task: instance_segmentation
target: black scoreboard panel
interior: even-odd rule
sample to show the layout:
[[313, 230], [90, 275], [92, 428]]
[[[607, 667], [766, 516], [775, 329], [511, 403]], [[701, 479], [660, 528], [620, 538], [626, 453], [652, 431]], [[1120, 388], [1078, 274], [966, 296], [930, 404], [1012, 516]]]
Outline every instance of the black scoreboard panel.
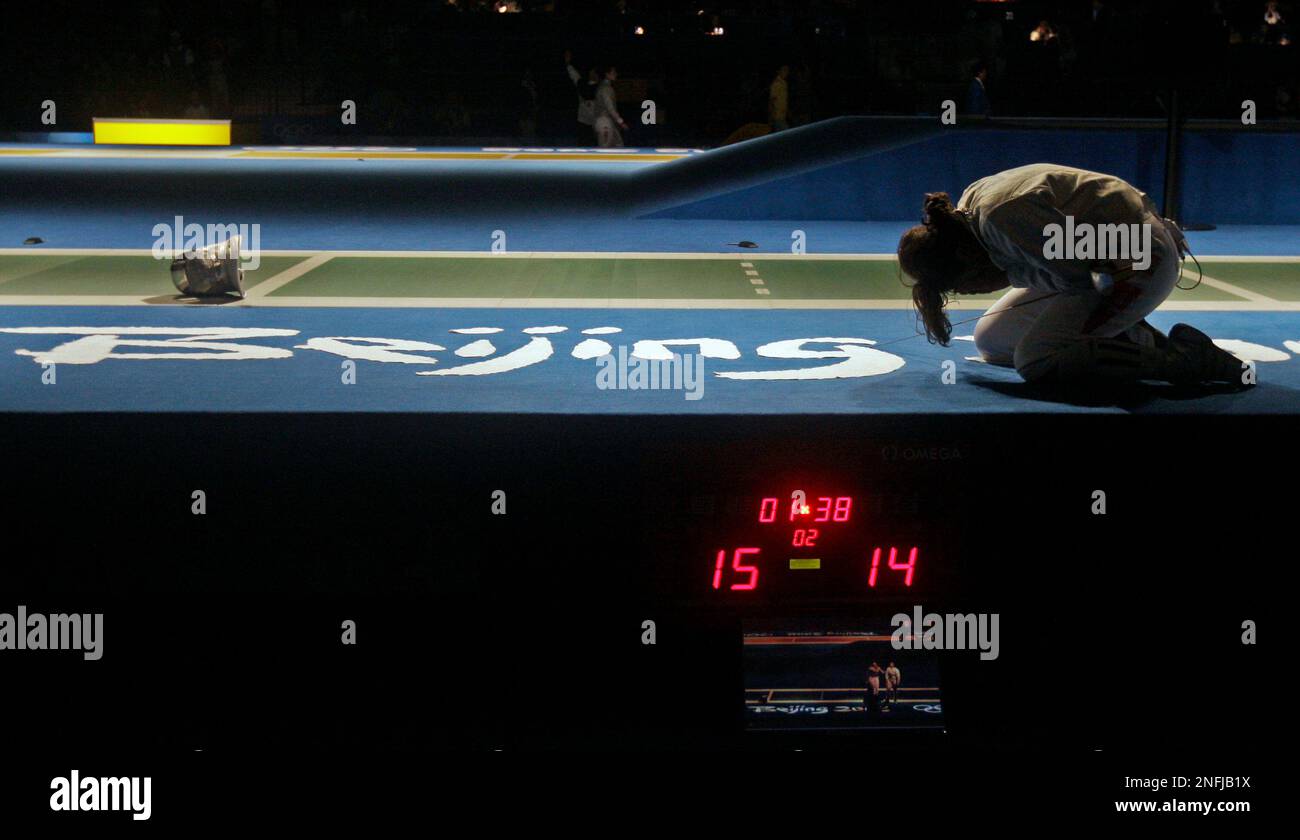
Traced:
[[[1207, 700], [1192, 675], [1230, 671], [1248, 682], [1268, 678], [1237, 640], [1241, 619], [1263, 620], [1285, 560], [1276, 545], [1289, 502], [1260, 479], [1261, 462], [1244, 441], [1285, 439], [1285, 419], [1095, 417], [785, 418], [152, 415], [5, 417], [13, 502], [3, 516], [15, 547], [2, 566], [0, 611], [104, 612], [104, 658], [93, 667], [68, 656], [15, 658], [18, 709], [33, 726], [7, 735], [9, 742], [128, 743], [181, 749], [246, 746], [835, 748], [1097, 748], [1158, 742], [1201, 721]], [[997, 658], [971, 651], [896, 650], [889, 641], [899, 615], [997, 614]], [[862, 691], [870, 661], [901, 666], [912, 716], [866, 710]], [[1272, 723], [1268, 713], [1220, 720], [1220, 737], [1248, 739]], [[89, 692], [113, 728], [80, 723], [79, 703]], [[1296, 454], [1288, 448], [1269, 454], [1269, 470], [1294, 474]], [[356, 645], [340, 644], [344, 621], [356, 622]], [[194, 491], [204, 491], [206, 514], [192, 513]]]

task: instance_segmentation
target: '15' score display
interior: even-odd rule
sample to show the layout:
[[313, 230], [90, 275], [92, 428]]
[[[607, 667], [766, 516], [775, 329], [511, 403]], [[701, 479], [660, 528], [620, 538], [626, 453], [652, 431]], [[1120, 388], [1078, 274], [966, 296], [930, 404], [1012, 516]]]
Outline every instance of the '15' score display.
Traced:
[[842, 596], [888, 592], [902, 593], [911, 590], [918, 573], [919, 549], [916, 545], [873, 542], [852, 495], [811, 495], [796, 489], [785, 496], [763, 496], [756, 511], [757, 527], [749, 526], [753, 536], [740, 544], [717, 548], [712, 559], [711, 588], [721, 592], [749, 593], [773, 589], [822, 592]]

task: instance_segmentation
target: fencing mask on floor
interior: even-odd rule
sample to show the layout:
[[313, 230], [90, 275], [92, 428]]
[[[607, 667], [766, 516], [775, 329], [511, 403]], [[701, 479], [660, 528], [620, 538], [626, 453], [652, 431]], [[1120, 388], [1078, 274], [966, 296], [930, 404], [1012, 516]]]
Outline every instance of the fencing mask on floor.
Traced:
[[243, 272], [239, 265], [240, 259], [240, 237], [236, 235], [227, 240], [198, 249], [187, 251], [172, 261], [171, 270], [172, 282], [182, 295], [196, 297], [212, 297], [228, 295], [244, 298]]

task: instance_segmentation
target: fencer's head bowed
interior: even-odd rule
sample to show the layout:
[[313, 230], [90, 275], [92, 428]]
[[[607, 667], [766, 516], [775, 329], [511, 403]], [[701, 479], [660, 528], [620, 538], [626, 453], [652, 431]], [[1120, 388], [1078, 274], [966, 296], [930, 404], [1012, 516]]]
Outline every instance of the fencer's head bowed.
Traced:
[[921, 223], [907, 230], [900, 239], [897, 253], [904, 280], [910, 286], [914, 305], [929, 340], [947, 346], [951, 335], [951, 325], [945, 310], [949, 294], [958, 290], [958, 281], [969, 269], [965, 256], [973, 236], [946, 192], [925, 193]]

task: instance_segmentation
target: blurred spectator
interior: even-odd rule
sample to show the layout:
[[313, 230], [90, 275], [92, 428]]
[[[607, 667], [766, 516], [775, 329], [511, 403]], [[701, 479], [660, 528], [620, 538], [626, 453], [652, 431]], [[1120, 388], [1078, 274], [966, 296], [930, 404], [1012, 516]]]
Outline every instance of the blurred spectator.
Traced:
[[1109, 64], [1114, 36], [1114, 16], [1112, 10], [1101, 0], [1092, 0], [1090, 12], [1087, 19], [1080, 28], [1080, 44], [1082, 56], [1081, 67], [1082, 72], [1095, 78], [1107, 73], [1110, 69]]
[[789, 65], [782, 64], [777, 70], [774, 78], [769, 86], [768, 97], [768, 120], [773, 132], [781, 131], [789, 128], [789, 96], [787, 80], [789, 76]]
[[771, 127], [769, 123], [751, 122], [743, 125], [734, 131], [721, 142], [720, 146], [726, 146], [767, 135], [771, 133]]
[[1047, 43], [1053, 41], [1057, 36], [1056, 31], [1048, 21], [1043, 20], [1030, 32], [1029, 39], [1031, 42], [1042, 43]]
[[446, 95], [439, 106], [434, 108], [433, 119], [435, 129], [441, 136], [455, 136], [469, 133], [472, 123], [467, 110], [463, 107], [461, 97], [458, 92], [454, 91]]
[[381, 135], [390, 136], [398, 132], [401, 118], [406, 106], [398, 92], [388, 87], [383, 87], [378, 90], [363, 107], [368, 114], [367, 125], [371, 127], [374, 132]]
[[1269, 0], [1265, 5], [1261, 32], [1263, 44], [1286, 46], [1290, 41], [1287, 24], [1280, 7], [1276, 0]]
[[191, 88], [189, 95], [188, 103], [184, 109], [183, 116], [188, 119], [206, 119], [210, 117], [211, 113], [207, 107], [202, 101], [198, 88]]
[[159, 0], [144, 0], [139, 4], [138, 16], [135, 22], [136, 51], [148, 53], [153, 52], [164, 37], [164, 26], [161, 8]]
[[790, 88], [790, 123], [795, 126], [807, 124], [812, 121], [814, 94], [811, 73], [806, 62], [801, 62], [794, 71], [789, 80]]
[[590, 69], [585, 80], [574, 65], [572, 51], [566, 50], [564, 56], [566, 71], [576, 93], [578, 102], [577, 117], [577, 142], [584, 146], [592, 141], [595, 121], [595, 95], [598, 84], [595, 68]]
[[1024, 55], [1025, 63], [1019, 75], [1020, 81], [1023, 86], [1023, 104], [1029, 112], [1040, 115], [1054, 113], [1064, 105], [1059, 94], [1061, 67], [1061, 40], [1055, 27], [1048, 20], [1042, 20], [1029, 34], [1027, 50]]
[[[130, 116], [141, 117], [158, 117], [163, 116], [162, 109], [158, 109], [158, 99], [152, 91], [143, 91], [136, 96], [132, 105]], [[171, 113], [175, 113], [173, 104]]]
[[1109, 8], [1103, 0], [1092, 0], [1090, 14], [1090, 25], [1099, 29], [1103, 30], [1109, 27], [1111, 19], [1111, 12]]
[[595, 100], [595, 111], [596, 117], [594, 125], [597, 145], [602, 148], [623, 146], [623, 138], [621, 130], [627, 130], [627, 125], [617, 111], [616, 99], [613, 83], [617, 78], [617, 70], [613, 65], [604, 71], [602, 80], [597, 90]]
[[1275, 92], [1274, 115], [1281, 119], [1295, 119], [1297, 115], [1296, 102], [1292, 93], [1286, 86], [1278, 86]]
[[178, 98], [193, 84], [193, 69], [195, 61], [193, 51], [184, 41], [180, 32], [172, 29], [162, 57], [162, 64], [169, 93]]
[[208, 87], [208, 97], [213, 111], [224, 118], [231, 115], [229, 91], [225, 70], [226, 50], [224, 42], [218, 37], [211, 36], [205, 46], [203, 67]]
[[357, 27], [361, 27], [368, 23], [366, 11], [355, 2], [346, 2], [339, 10], [339, 21], [344, 33], [354, 33]]
[[258, 55], [265, 63], [274, 63], [279, 51], [279, 35], [280, 31], [279, 14], [279, 8], [277, 0], [261, 0], [258, 19], [258, 24], [255, 28], [258, 44]]
[[539, 103], [536, 83], [531, 68], [527, 68], [524, 72], [520, 85], [521, 90], [519, 95], [520, 113], [518, 124], [520, 136], [526, 139], [535, 138], [536, 134]]
[[983, 61], [979, 61], [972, 67], [972, 77], [968, 87], [965, 105], [965, 113], [973, 115], [988, 115], [990, 108], [990, 103], [986, 89], [988, 73], [987, 66]]

